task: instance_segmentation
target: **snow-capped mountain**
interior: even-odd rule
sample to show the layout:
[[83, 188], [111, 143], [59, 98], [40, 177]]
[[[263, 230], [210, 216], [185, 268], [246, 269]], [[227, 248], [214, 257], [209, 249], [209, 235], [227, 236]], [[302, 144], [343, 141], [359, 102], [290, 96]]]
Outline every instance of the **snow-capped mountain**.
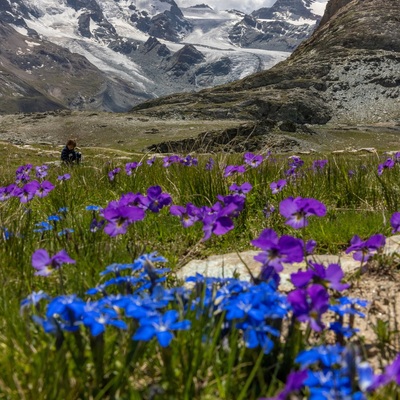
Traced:
[[[48, 42], [84, 57], [109, 79], [108, 94], [116, 93], [116, 89], [111, 89], [116, 81], [126, 84], [123, 101], [105, 103], [93, 100], [96, 95], [87, 98], [81, 92], [78, 103], [75, 97], [57, 97], [58, 90], [51, 89], [52, 98], [70, 107], [89, 108], [102, 108], [121, 111], [149, 98], [182, 91], [191, 91], [226, 83], [269, 68], [288, 57], [290, 53], [302, 40], [310, 35], [320, 17], [316, 11], [317, 0], [277, 0], [273, 7], [256, 10], [250, 16], [238, 10], [216, 11], [206, 4], [183, 8], [172, 0], [0, 0], [0, 22], [8, 24], [20, 34], [40, 44], [45, 47]], [[24, 74], [38, 75], [29, 64], [23, 66]], [[46, 69], [42, 68], [39, 80], [46, 80]]]
[[230, 34], [230, 40], [235, 43], [243, 47], [255, 47], [263, 49], [268, 49], [288, 51], [292, 51], [304, 40], [309, 37], [322, 17], [326, 4], [312, 0], [277, 0], [273, 6], [268, 8], [263, 8], [253, 11], [251, 15], [247, 15], [236, 25]]

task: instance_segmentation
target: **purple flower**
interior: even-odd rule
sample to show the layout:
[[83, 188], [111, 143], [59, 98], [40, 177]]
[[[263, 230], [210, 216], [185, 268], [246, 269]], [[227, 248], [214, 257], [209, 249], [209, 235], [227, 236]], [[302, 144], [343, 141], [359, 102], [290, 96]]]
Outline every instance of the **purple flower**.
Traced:
[[288, 162], [290, 167], [294, 168], [298, 168], [302, 166], [304, 163], [304, 161], [298, 156], [293, 155], [295, 156], [289, 156], [289, 160]]
[[66, 173], [66, 174], [58, 176], [57, 180], [61, 181], [65, 181], [70, 179], [71, 177], [72, 176], [68, 173]]
[[312, 329], [319, 332], [325, 327], [321, 319], [322, 315], [329, 309], [329, 294], [323, 286], [316, 284], [304, 289], [297, 289], [288, 294], [287, 298], [292, 307], [294, 316], [301, 322], [309, 322]]
[[245, 153], [244, 156], [244, 161], [245, 163], [253, 168], [255, 168], [259, 166], [262, 163], [263, 159], [262, 155], [255, 155], [252, 153]]
[[392, 228], [392, 233], [395, 233], [400, 231], [400, 212], [395, 212], [391, 217], [390, 221]]
[[34, 275], [41, 276], [48, 276], [55, 270], [59, 269], [63, 263], [68, 263], [72, 264], [76, 262], [75, 260], [71, 259], [65, 250], [62, 250], [54, 255], [53, 257], [50, 257], [48, 253], [45, 249], [39, 249], [34, 252], [32, 256], [32, 265], [37, 271]]
[[263, 210], [263, 213], [266, 218], [269, 218], [275, 210], [275, 207], [271, 204], [266, 204]]
[[306, 198], [296, 197], [298, 198], [289, 197], [281, 202], [279, 208], [281, 215], [287, 218], [286, 224], [296, 229], [305, 228], [308, 224], [307, 216], [308, 217], [313, 215], [321, 217], [326, 215], [326, 208], [323, 203], [311, 198]]
[[26, 172], [30, 173], [29, 172], [33, 167], [33, 165], [31, 164], [27, 164], [25, 165], [19, 166], [16, 171], [16, 174]]
[[237, 213], [240, 212], [243, 203], [233, 199], [229, 204], [224, 205], [218, 202], [211, 207], [201, 207], [201, 219], [203, 226], [204, 236], [202, 240], [204, 241], [209, 239], [213, 233], [216, 235], [222, 235], [228, 232], [234, 228], [232, 217], [237, 216]]
[[238, 166], [234, 165], [229, 165], [231, 166], [227, 166], [224, 171], [224, 177], [228, 177], [234, 174], [235, 173], [244, 173], [246, 170], [245, 166], [243, 165]]
[[98, 220], [96, 219], [98, 218], [94, 217], [91, 222], [89, 230], [93, 233], [97, 232], [97, 231], [102, 229], [105, 223], [105, 220]]
[[180, 163], [186, 166], [197, 166], [198, 164], [198, 159], [191, 156], [192, 155], [187, 155], [186, 157], [180, 160]]
[[151, 211], [155, 213], [157, 213], [164, 207], [172, 203], [172, 199], [170, 195], [167, 193], [162, 193], [162, 188], [159, 186], [153, 186], [148, 188], [147, 193], [147, 208]]
[[118, 167], [108, 172], [108, 176], [110, 181], [114, 181], [115, 177], [121, 170], [122, 169]]
[[132, 163], [127, 163], [125, 166], [125, 170], [127, 175], [130, 176], [132, 175], [133, 170], [137, 169], [138, 167], [142, 166], [142, 162], [130, 162]]
[[155, 162], [156, 158], [155, 156], [151, 158], [146, 161], [147, 165], [152, 166]]
[[312, 168], [315, 172], [322, 171], [327, 164], [328, 162], [329, 161], [325, 159], [323, 160], [315, 160], [313, 163]]
[[27, 183], [30, 179], [30, 178], [29, 174], [33, 166], [31, 165], [33, 164], [27, 164], [17, 168], [16, 173], [16, 183]]
[[103, 210], [103, 215], [107, 223], [106, 227], [104, 228], [104, 232], [113, 237], [119, 234], [125, 234], [129, 225], [136, 221], [143, 220], [145, 216], [145, 211], [139, 207], [129, 206], [120, 206], [114, 207], [114, 204], [110, 204]]
[[2, 186], [0, 189], [0, 201], [4, 201], [7, 200], [15, 195], [15, 190], [18, 189], [19, 189], [16, 184], [11, 184], [3, 188]]
[[180, 217], [180, 220], [182, 224], [182, 226], [186, 228], [193, 225], [195, 222], [199, 221], [200, 215], [200, 210], [195, 206], [191, 203], [187, 203], [186, 207], [176, 205], [172, 205], [170, 208], [170, 214], [176, 216]]
[[354, 251], [353, 258], [358, 261], [365, 262], [369, 260], [371, 256], [385, 245], [386, 239], [384, 235], [380, 234], [372, 235], [367, 241], [362, 241], [358, 235], [353, 236], [350, 242], [350, 246], [346, 250], [346, 254], [350, 253], [350, 252]]
[[397, 385], [400, 385], [400, 355], [397, 355], [397, 356], [393, 362], [385, 368], [384, 377], [384, 381], [388, 383], [388, 382], [392, 381], [396, 382]]
[[205, 169], [211, 171], [213, 168], [215, 163], [214, 159], [210, 157], [206, 164]]
[[252, 185], [248, 182], [246, 182], [241, 185], [237, 185], [236, 183], [232, 184], [229, 188], [230, 191], [232, 191], [238, 195], [243, 196], [244, 196], [249, 192], [252, 190]]
[[27, 173], [22, 173], [17, 175], [15, 183], [26, 183], [30, 181], [30, 175]]
[[124, 205], [129, 206], [133, 206], [141, 208], [145, 210], [147, 209], [150, 201], [147, 196], [142, 195], [141, 193], [127, 193], [122, 195], [118, 203], [120, 206]]
[[39, 182], [37, 181], [33, 181], [24, 185], [22, 189], [15, 189], [15, 195], [19, 197], [21, 203], [26, 203], [33, 199], [40, 186]]
[[344, 274], [342, 268], [337, 264], [330, 264], [326, 269], [323, 265], [315, 263], [310, 263], [310, 267], [305, 271], [299, 271], [296, 273], [291, 274], [291, 280], [293, 284], [296, 288], [303, 288], [311, 283], [310, 282], [316, 283], [320, 283], [326, 287], [330, 287], [336, 290], [341, 291], [346, 289], [351, 285], [347, 284], [341, 283], [342, 278], [343, 280]]
[[303, 262], [303, 244], [301, 240], [287, 235], [284, 235], [279, 238], [275, 231], [272, 229], [264, 229], [259, 237], [251, 242], [253, 246], [258, 247], [263, 251], [253, 258], [262, 263], [264, 267], [273, 267], [277, 273], [283, 271], [283, 263]]
[[289, 398], [288, 396], [294, 391], [300, 390], [303, 386], [308, 374], [307, 370], [303, 370], [292, 372], [288, 375], [287, 380], [285, 387], [277, 396], [271, 398], [263, 399], [259, 400], [285, 400]]
[[39, 186], [34, 194], [40, 198], [46, 197], [55, 187], [51, 182], [47, 181], [43, 181]]
[[383, 171], [386, 169], [391, 169], [395, 166], [395, 162], [393, 159], [389, 158], [384, 162], [385, 163], [379, 164], [378, 169], [378, 175], [382, 175]]
[[284, 173], [288, 176], [296, 177], [298, 169], [304, 164], [304, 162], [300, 157], [296, 156], [291, 156], [288, 161], [289, 165], [289, 169]]
[[166, 168], [175, 163], [180, 163], [182, 158], [176, 155], [173, 155], [171, 156], [164, 157], [163, 162], [163, 166]]
[[355, 171], [353, 170], [349, 170], [348, 173], [348, 177], [351, 178], [355, 175]]
[[[245, 197], [238, 194], [232, 194], [234, 195], [229, 195], [225, 196], [219, 195], [217, 196], [218, 200], [222, 203], [222, 205], [226, 207], [230, 206], [231, 207], [230, 216], [233, 217], [237, 217], [244, 208], [245, 204]], [[220, 205], [217, 203], [212, 207], [215, 209], [219, 210]]]
[[305, 248], [307, 255], [309, 255], [313, 254], [317, 245], [317, 243], [316, 241], [311, 239], [312, 240], [307, 241], [305, 247]]
[[43, 165], [41, 166], [36, 166], [35, 171], [36, 169], [36, 178], [41, 179], [48, 175], [48, 167], [47, 165]]
[[272, 192], [272, 194], [276, 194], [280, 192], [287, 184], [287, 181], [284, 179], [282, 179], [276, 182], [273, 182], [270, 184], [270, 188]]

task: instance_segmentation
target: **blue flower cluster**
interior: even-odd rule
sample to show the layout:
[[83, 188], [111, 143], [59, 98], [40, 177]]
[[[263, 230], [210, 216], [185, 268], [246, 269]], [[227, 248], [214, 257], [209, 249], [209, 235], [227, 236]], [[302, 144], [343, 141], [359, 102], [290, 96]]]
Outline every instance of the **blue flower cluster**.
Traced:
[[[21, 302], [21, 310], [23, 314], [31, 309], [33, 321], [41, 326], [46, 333], [53, 334], [61, 344], [65, 333], [86, 330], [94, 337], [104, 334], [110, 326], [125, 332], [135, 341], [147, 342], [155, 340], [161, 347], [170, 347], [177, 331], [190, 331], [194, 319], [202, 319], [203, 340], [206, 346], [209, 336], [205, 332], [215, 332], [221, 327], [218, 338], [221, 342], [232, 333], [238, 334], [239, 345], [249, 349], [260, 349], [266, 355], [287, 339], [284, 334], [298, 328], [299, 322], [305, 322], [317, 333], [326, 328], [321, 319], [325, 313], [330, 313], [329, 320], [335, 319], [328, 328], [336, 333], [341, 340], [351, 337], [356, 331], [351, 324], [346, 326], [343, 319], [347, 316], [365, 316], [357, 308], [366, 306], [366, 302], [338, 295], [348, 287], [341, 282], [344, 274], [338, 265], [332, 264], [326, 268], [318, 264], [311, 265], [309, 269], [292, 275], [292, 281], [296, 288], [287, 295], [279, 292], [277, 282], [273, 279], [249, 282], [231, 278], [208, 278], [198, 274], [187, 278], [184, 285], [170, 288], [166, 285], [166, 275], [170, 269], [158, 267], [167, 260], [155, 253], [141, 255], [133, 263], [108, 265], [100, 274], [102, 280], [100, 284], [88, 290], [84, 299], [74, 294], [58, 296], [53, 299], [42, 291], [34, 292]], [[383, 385], [400, 380], [400, 357], [387, 367], [383, 375], [375, 375], [370, 365], [362, 361], [357, 349], [351, 346], [334, 345], [316, 347], [300, 352], [295, 360], [299, 365], [299, 370], [289, 374], [285, 389], [273, 399], [284, 400], [297, 393], [307, 394], [310, 399], [365, 399], [366, 393], [372, 392]], [[51, 257], [45, 250], [37, 250], [32, 257], [32, 266], [39, 271], [36, 275], [48, 275], [46, 270], [60, 269], [62, 263], [75, 263], [63, 250]]]
[[329, 345], [325, 346], [319, 346], [300, 352], [295, 361], [300, 365], [300, 370], [292, 373], [288, 376], [287, 384], [283, 391], [277, 396], [269, 400], [284, 400], [295, 393], [301, 391], [306, 391], [309, 399], [320, 400], [340, 399], [341, 400], [362, 400], [367, 398], [366, 395], [377, 388], [377, 382], [381, 380], [380, 375], [375, 375], [371, 366], [366, 362], [362, 361], [357, 347], [351, 345], [347, 346], [335, 345]]

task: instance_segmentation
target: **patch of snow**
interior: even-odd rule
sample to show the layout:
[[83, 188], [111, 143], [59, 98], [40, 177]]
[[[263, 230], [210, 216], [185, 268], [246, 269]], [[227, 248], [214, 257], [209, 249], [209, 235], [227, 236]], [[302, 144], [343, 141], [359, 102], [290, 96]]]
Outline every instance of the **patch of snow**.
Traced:
[[26, 40], [25, 39], [25, 44], [26, 42], [28, 46], [31, 47], [40, 46], [41, 44], [39, 43]]
[[90, 33], [94, 36], [96, 32], [96, 30], [100, 28], [100, 27], [90, 16], [89, 27]]
[[70, 51], [77, 53], [86, 57], [91, 63], [104, 72], [121, 78], [135, 84], [140, 90], [146, 90], [146, 85], [153, 82], [146, 77], [138, 65], [123, 55], [115, 52], [109, 48], [101, 46], [94, 42], [89, 40], [75, 40], [64, 43], [64, 46], [68, 47]]
[[[313, 25], [317, 22], [314, 20], [310, 19], [300, 18], [297, 20], [293, 20], [289, 18], [280, 17], [280, 21], [281, 19], [290, 24], [293, 25], [299, 26], [304, 25]], [[257, 19], [257, 21], [262, 22], [276, 22], [276, 19]]]
[[172, 5], [167, 2], [158, 0], [147, 1], [149, 0], [135, 0], [134, 2], [138, 10], [145, 10], [151, 15], [156, 15], [160, 13], [162, 13], [166, 11], [170, 11]]
[[324, 13], [326, 8], [327, 2], [327, 0], [323, 0], [325, 1], [315, 1], [312, 3], [310, 8], [312, 12], [316, 15], [322, 16]]
[[237, 21], [233, 20], [229, 20], [223, 24], [219, 24], [215, 27], [212, 23], [204, 24], [199, 24], [201, 23], [194, 24], [194, 28], [192, 32], [184, 38], [184, 42], [195, 45], [199, 45], [212, 48], [225, 49], [233, 49], [238, 48], [230, 43], [229, 36], [229, 30], [234, 26]]
[[223, 20], [239, 20], [242, 18], [226, 11], [218, 11], [212, 10], [208, 8], [192, 8], [180, 8], [183, 14], [186, 19], [191, 19], [206, 20], [210, 19]]
[[[35, 30], [42, 36], [48, 40], [56, 44], [67, 48], [71, 51], [84, 56], [99, 69], [113, 76], [119, 77], [132, 83], [140, 90], [145, 90], [147, 84], [153, 83], [145, 75], [139, 66], [124, 55], [113, 51], [105, 45], [98, 43], [95, 39], [91, 38], [90, 39], [81, 37], [77, 31], [78, 25], [77, 21], [80, 14], [71, 8], [65, 8], [62, 13], [55, 15], [51, 15], [47, 14], [37, 19], [26, 20], [28, 27]], [[98, 24], [91, 20], [91, 30], [96, 28]]]

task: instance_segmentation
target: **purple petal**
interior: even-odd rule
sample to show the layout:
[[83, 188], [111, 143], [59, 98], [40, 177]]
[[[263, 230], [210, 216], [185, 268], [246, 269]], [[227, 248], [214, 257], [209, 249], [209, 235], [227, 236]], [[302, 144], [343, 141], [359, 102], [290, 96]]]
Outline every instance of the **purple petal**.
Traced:
[[68, 263], [73, 264], [77, 262], [71, 258], [64, 249], [52, 256], [52, 261], [58, 264], [64, 263]]
[[32, 266], [36, 269], [40, 269], [47, 265], [49, 265], [51, 261], [51, 259], [48, 253], [45, 249], [40, 249], [35, 251], [32, 255]]
[[264, 230], [263, 230], [259, 237], [259, 238], [252, 240], [251, 243], [253, 246], [261, 248], [262, 250], [266, 250], [270, 248], [272, 244], [273, 245], [276, 245], [278, 241], [278, 236], [274, 230], [269, 228]]
[[153, 200], [158, 198], [158, 197], [162, 192], [162, 190], [160, 186], [151, 186], [153, 187], [149, 187], [147, 191], [147, 196], [151, 199]]
[[312, 270], [309, 270], [305, 271], [299, 271], [296, 273], [291, 274], [291, 280], [293, 284], [296, 288], [302, 288], [306, 286], [311, 280], [314, 274]]
[[234, 225], [232, 221], [229, 217], [219, 217], [215, 222], [214, 228], [213, 229], [213, 233], [216, 235], [222, 235], [233, 229], [234, 229]]

